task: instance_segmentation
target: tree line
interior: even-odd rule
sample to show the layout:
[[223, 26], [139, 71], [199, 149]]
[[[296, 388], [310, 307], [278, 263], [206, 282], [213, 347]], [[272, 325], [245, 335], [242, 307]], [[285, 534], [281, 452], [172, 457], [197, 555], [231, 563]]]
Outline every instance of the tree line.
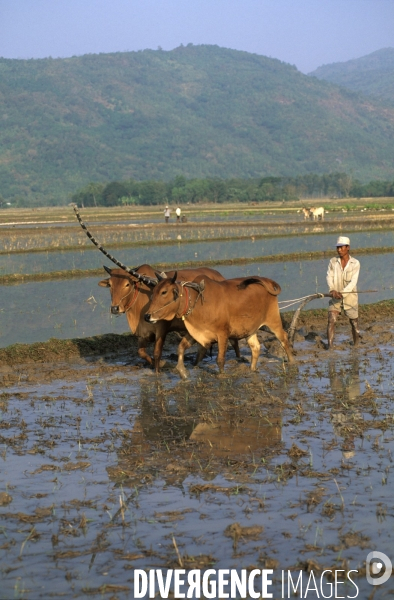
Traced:
[[195, 204], [201, 202], [224, 203], [238, 202], [289, 201], [312, 198], [323, 198], [374, 197], [394, 196], [394, 181], [382, 181], [376, 180], [362, 184], [347, 174], [341, 172], [320, 175], [316, 174], [301, 175], [294, 177], [266, 177], [255, 179], [230, 179], [224, 180], [215, 178], [197, 179], [187, 179], [181, 175], [168, 182], [151, 180], [138, 182], [133, 179], [103, 183], [90, 183], [72, 195], [72, 201], [82, 206], [152, 205], [173, 204]]

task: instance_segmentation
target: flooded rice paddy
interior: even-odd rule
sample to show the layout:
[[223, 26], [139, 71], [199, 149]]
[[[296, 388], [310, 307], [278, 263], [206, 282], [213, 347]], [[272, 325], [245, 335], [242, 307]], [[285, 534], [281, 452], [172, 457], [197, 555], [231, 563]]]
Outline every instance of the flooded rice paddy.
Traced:
[[[354, 217], [338, 220], [332, 219], [315, 222], [305, 222], [299, 219], [288, 221], [278, 218], [273, 223], [256, 218], [252, 222], [246, 221], [189, 223], [185, 225], [143, 224], [127, 225], [108, 223], [104, 226], [94, 223], [88, 227], [103, 245], [114, 247], [144, 245], [142, 246], [170, 245], [179, 241], [185, 242], [210, 240], [215, 241], [242, 238], [259, 238], [277, 235], [281, 236], [296, 235], [318, 235], [333, 232], [334, 236], [339, 231], [355, 232], [373, 230], [384, 231], [393, 228], [394, 216], [392, 212], [388, 215], [380, 215], [373, 218], [371, 214], [360, 219]], [[29, 228], [18, 226], [0, 229], [0, 253], [5, 255], [15, 252], [37, 251], [75, 250], [86, 247], [91, 249], [91, 243], [77, 223], [61, 227], [55, 225], [48, 227], [39, 225]]]
[[[167, 264], [191, 261], [198, 262], [229, 259], [250, 258], [258, 256], [271, 256], [279, 254], [314, 252], [321, 250], [326, 251], [332, 249], [336, 241], [335, 235], [322, 233], [318, 236], [310, 236], [306, 235], [257, 239], [252, 234], [249, 239], [238, 240], [183, 243], [180, 240], [172, 245], [162, 246], [156, 245], [126, 248], [111, 247], [111, 252], [116, 255], [117, 259], [129, 266], [137, 266], [144, 263], [153, 264], [160, 264], [164, 256]], [[81, 270], [98, 268], [105, 260], [92, 245], [88, 250], [30, 253], [0, 255], [0, 275], [18, 273], [18, 274], [45, 273], [56, 271], [81, 269]], [[380, 232], [356, 232], [352, 234], [352, 251], [357, 255], [357, 249], [366, 248], [381, 248], [394, 246], [394, 234], [391, 230]]]
[[[229, 353], [226, 376], [218, 378], [215, 363], [208, 357], [199, 369], [190, 369], [190, 379], [183, 383], [172, 372], [175, 346], [166, 348], [167, 366], [159, 378], [126, 355], [98, 357], [89, 361], [25, 364], [4, 365], [1, 370], [4, 385], [0, 401], [1, 494], [0, 565], [2, 583], [0, 598], [133, 598], [134, 569], [273, 569], [273, 598], [281, 598], [281, 572], [291, 570], [295, 580], [302, 573], [304, 590], [312, 570], [317, 581], [325, 569], [322, 586], [327, 598], [336, 570], [341, 570], [340, 581], [350, 569], [361, 599], [370, 597], [371, 589], [365, 578], [365, 558], [373, 548], [392, 556], [392, 465], [394, 448], [393, 389], [393, 327], [372, 325], [365, 333], [362, 346], [356, 352], [348, 343], [349, 332], [344, 322], [338, 331], [336, 350], [330, 354], [318, 348], [310, 331], [323, 335], [325, 320], [316, 320], [299, 330], [297, 367], [291, 370], [267, 350], [255, 375]], [[374, 599], [391, 598], [394, 586], [390, 581], [375, 591]], [[341, 587], [342, 597], [355, 597], [356, 587], [349, 583]], [[377, 335], [385, 334], [378, 351], [370, 352]], [[323, 597], [310, 590], [307, 598]]]
[[[303, 312], [295, 338], [296, 366], [289, 368], [271, 334], [259, 331], [262, 353], [256, 374], [249, 371], [250, 349], [241, 341], [241, 360], [228, 350], [225, 374], [218, 376], [214, 350], [197, 369], [192, 367], [193, 348], [186, 358], [189, 380], [181, 381], [175, 372], [177, 341], [171, 335], [164, 349], [165, 366], [158, 377], [137, 358], [135, 337], [114, 335], [128, 330], [125, 317], [111, 317], [109, 291], [97, 286], [100, 276], [2, 286], [0, 313], [0, 600], [31, 600], [53, 598], [101, 598], [119, 600], [134, 598], [135, 569], [198, 569], [273, 570], [271, 591], [275, 599], [295, 596], [287, 586], [289, 569], [295, 582], [301, 576], [303, 591], [299, 598], [350, 597], [379, 600], [394, 597], [393, 579], [373, 588], [366, 580], [366, 557], [374, 549], [394, 559], [392, 537], [394, 515], [392, 469], [394, 447], [393, 382], [394, 331], [392, 303], [370, 306], [372, 302], [393, 299], [393, 253], [361, 255], [360, 290], [377, 289], [377, 293], [361, 294], [361, 346], [352, 348], [347, 318], [339, 320], [334, 351], [324, 349], [326, 311]], [[226, 277], [259, 274], [280, 282], [283, 301], [326, 290], [325, 275], [329, 259], [250, 263], [246, 260], [258, 256], [332, 248], [337, 232], [303, 237], [303, 223], [298, 230], [302, 237], [241, 240], [154, 247], [155, 231], [146, 232], [153, 246], [112, 252], [127, 264], [196, 261], [246, 258], [243, 265], [221, 265], [219, 269]], [[31, 273], [94, 268], [108, 261], [96, 251], [1, 256], [0, 273]], [[392, 246], [391, 232], [352, 232], [353, 249]], [[307, 305], [314, 309], [327, 307], [326, 298]], [[334, 595], [335, 571], [343, 582]], [[53, 232], [42, 232], [54, 244]], [[287, 228], [288, 215], [280, 217]], [[17, 342], [31, 345], [7, 347]]]
[[[47, 340], [52, 337], [63, 339], [110, 333], [120, 333], [129, 329], [124, 315], [116, 317], [110, 315], [110, 295], [108, 290], [97, 285], [100, 280], [108, 277], [103, 269], [101, 276], [27, 283], [9, 286], [2, 286], [2, 305], [0, 309], [0, 348], [17, 342], [28, 343]], [[266, 263], [246, 263], [242, 265], [220, 265], [219, 270], [226, 278], [255, 275], [264, 276], [279, 282], [282, 289], [280, 300], [284, 301], [319, 292], [327, 292], [325, 281], [328, 259]], [[376, 293], [359, 294], [360, 303], [369, 303], [394, 298], [394, 283], [387, 277], [387, 273], [394, 271], [394, 254], [382, 254], [380, 255], [367, 255], [360, 257], [362, 268], [359, 283], [359, 290], [377, 290]], [[328, 307], [328, 299], [314, 301], [308, 307], [319, 308]], [[103, 264], [111, 264], [104, 256]]]

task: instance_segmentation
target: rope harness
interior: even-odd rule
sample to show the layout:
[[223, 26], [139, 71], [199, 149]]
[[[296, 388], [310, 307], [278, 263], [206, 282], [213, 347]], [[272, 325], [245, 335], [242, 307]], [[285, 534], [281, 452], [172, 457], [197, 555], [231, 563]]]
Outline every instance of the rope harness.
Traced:
[[[189, 306], [189, 293], [188, 288], [181, 284], [182, 288], [182, 291], [186, 292], [185, 293], [185, 305], [184, 312], [180, 315], [179, 316], [184, 322], [185, 318], [185, 317], [189, 315], [192, 309]], [[183, 295], [181, 292], [180, 297], [183, 297]]]
[[[204, 300], [203, 292], [204, 288], [199, 286], [198, 289], [198, 293], [195, 301], [193, 306], [189, 306], [189, 296], [188, 287], [196, 285], [191, 282], [181, 282], [180, 284], [182, 288], [185, 292], [186, 300], [185, 312], [179, 317], [184, 321], [186, 317], [190, 316], [194, 309], [197, 303], [200, 296], [202, 304]], [[180, 297], [184, 296], [180, 293]]]
[[[315, 294], [308, 295], [300, 298], [287, 300], [278, 302], [279, 305], [286, 304], [286, 306], [281, 306], [278, 310], [284, 310], [296, 304], [305, 300], [312, 299], [318, 299], [326, 297], [331, 297], [329, 293], [320, 293], [316, 292]], [[342, 294], [350, 294], [355, 293], [353, 294], [368, 293], [375, 293], [379, 290], [365, 290], [363, 291], [339, 292]]]
[[175, 302], [176, 302], [177, 299], [174, 299], [172, 300], [158, 309], [155, 310], [150, 312], [150, 315], [152, 315], [162, 310], [171, 304]]
[[[286, 304], [286, 305], [279, 308], [279, 310], [284, 310], [302, 301], [311, 297], [311, 295], [308, 295], [303, 297], [295, 299], [283, 301], [279, 301], [278, 304]], [[325, 294], [321, 293], [317, 293], [317, 295], [313, 294], [314, 297], [321, 298], [325, 297]]]
[[119, 307], [121, 302], [128, 296], [132, 293], [134, 292], [134, 294], [130, 305], [125, 308], [124, 313], [127, 313], [132, 307], [135, 303], [136, 302], [139, 291], [138, 282], [133, 282], [134, 288], [129, 292], [122, 297], [120, 299], [117, 305], [114, 305]]
[[134, 292], [134, 294], [131, 300], [131, 304], [125, 309], [125, 313], [126, 313], [130, 310], [137, 300], [138, 294], [140, 290], [138, 286], [138, 282], [135, 282], [134, 286], [134, 290], [131, 291], [127, 294], [121, 298], [121, 301], [133, 292]]
[[[161, 307], [155, 310], [150, 313], [152, 315], [162, 310], [184, 296], [186, 299], [184, 308], [182, 314], [176, 314], [176, 318], [180, 318], [184, 321], [186, 317], [187, 317], [191, 314], [195, 307], [199, 298], [202, 297], [202, 303], [204, 298], [203, 293], [203, 289], [199, 287], [197, 296], [193, 306], [189, 306], [190, 298], [188, 288], [192, 286], [192, 282], [181, 282], [178, 284], [176, 284], [181, 286], [181, 292], [178, 298], [172, 300]], [[182, 293], [184, 290], [185, 294]]]

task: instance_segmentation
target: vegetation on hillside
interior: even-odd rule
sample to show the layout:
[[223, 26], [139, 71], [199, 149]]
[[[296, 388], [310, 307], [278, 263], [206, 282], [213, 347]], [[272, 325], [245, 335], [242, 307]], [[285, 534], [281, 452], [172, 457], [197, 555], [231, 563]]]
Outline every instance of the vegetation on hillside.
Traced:
[[309, 74], [323, 80], [334, 83], [357, 92], [376, 97], [389, 102], [394, 105], [394, 48], [385, 48], [372, 53], [363, 57], [349, 61], [324, 65]]
[[231, 179], [227, 180], [211, 179], [187, 179], [182, 176], [178, 176], [169, 182], [149, 181], [138, 182], [132, 179], [105, 183], [90, 183], [72, 196], [72, 201], [81, 206], [152, 205], [169, 203], [176, 204], [192, 204], [200, 202], [226, 203], [231, 202], [289, 201], [304, 198], [319, 198], [378, 197], [387, 197], [394, 196], [394, 181], [372, 181], [364, 185], [344, 173], [333, 173], [323, 175], [311, 174], [294, 177], [268, 177], [257, 179]]
[[66, 203], [72, 194], [90, 181], [157, 180], [168, 181], [180, 174], [189, 179], [292, 177], [309, 173], [326, 173], [341, 170], [365, 182], [372, 178], [389, 178], [394, 160], [394, 110], [374, 103], [354, 93], [302, 74], [293, 66], [262, 56], [211, 46], [188, 46], [168, 52], [147, 50], [140, 52], [89, 55], [64, 59], [18, 60], [0, 59], [0, 192], [3, 198], [19, 205], [42, 205]]

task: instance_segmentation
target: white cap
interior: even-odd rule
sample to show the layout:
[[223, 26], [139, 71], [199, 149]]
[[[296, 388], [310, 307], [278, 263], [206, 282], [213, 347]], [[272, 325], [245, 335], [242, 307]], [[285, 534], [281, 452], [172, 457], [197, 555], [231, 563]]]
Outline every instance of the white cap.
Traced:
[[343, 246], [345, 245], [350, 246], [350, 240], [349, 238], [344, 236], [340, 236], [337, 241], [336, 246]]

